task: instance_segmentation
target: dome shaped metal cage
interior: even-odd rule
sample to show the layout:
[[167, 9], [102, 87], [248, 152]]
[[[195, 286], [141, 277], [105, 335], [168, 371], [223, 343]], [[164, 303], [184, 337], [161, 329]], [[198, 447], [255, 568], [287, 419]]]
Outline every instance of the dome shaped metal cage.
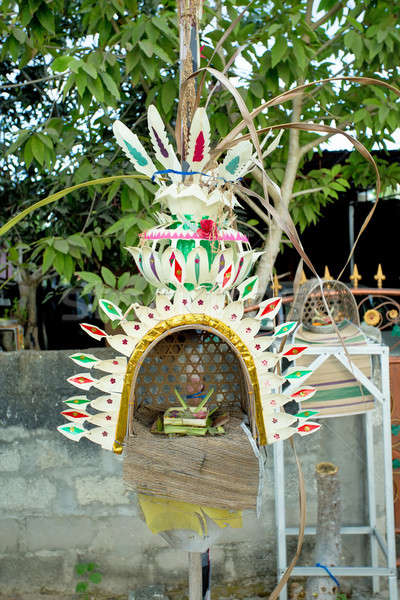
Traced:
[[293, 303], [291, 313], [291, 318], [297, 321], [310, 331], [319, 332], [330, 332], [334, 331], [334, 327], [328, 314], [325, 303], [327, 304], [334, 320], [336, 324], [347, 321], [360, 325], [359, 316], [356, 302], [349, 288], [341, 282], [336, 280], [326, 280], [322, 282], [323, 295], [318, 279], [314, 278], [300, 286]]

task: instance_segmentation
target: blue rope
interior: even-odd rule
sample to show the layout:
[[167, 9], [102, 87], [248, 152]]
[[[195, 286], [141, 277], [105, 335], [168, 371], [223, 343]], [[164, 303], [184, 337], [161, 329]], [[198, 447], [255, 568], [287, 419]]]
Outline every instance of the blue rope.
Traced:
[[153, 174], [151, 179], [154, 184], [155, 177], [158, 175], [166, 174], [171, 173], [180, 175], [184, 176], [191, 175], [199, 175], [207, 177], [210, 177], [214, 179], [221, 180], [227, 183], [227, 181], [225, 178], [221, 177], [214, 176], [210, 174], [202, 172], [194, 171], [180, 171], [172, 169], [164, 169], [166, 170], [161, 170], [157, 171]]
[[340, 583], [336, 577], [332, 574], [328, 567], [320, 563], [316, 563], [316, 565], [314, 566], [321, 568], [325, 570], [331, 579], [335, 582], [339, 589], [340, 589]]

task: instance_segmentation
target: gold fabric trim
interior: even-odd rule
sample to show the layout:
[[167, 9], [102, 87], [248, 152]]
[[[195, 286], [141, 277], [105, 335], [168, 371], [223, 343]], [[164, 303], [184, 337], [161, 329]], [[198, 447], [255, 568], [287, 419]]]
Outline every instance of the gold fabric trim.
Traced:
[[229, 342], [240, 356], [247, 369], [248, 380], [251, 385], [255, 403], [255, 420], [258, 432], [258, 441], [261, 446], [267, 443], [265, 428], [263, 420], [259, 385], [255, 363], [252, 354], [236, 332], [223, 322], [206, 314], [183, 314], [161, 321], [145, 334], [137, 344], [128, 362], [121, 399], [115, 441], [113, 445], [113, 451], [117, 454], [122, 454], [123, 444], [126, 434], [132, 385], [136, 380], [137, 373], [140, 368], [143, 356], [149, 348], [153, 344], [161, 337], [177, 328], [200, 325], [207, 327], [219, 334]]

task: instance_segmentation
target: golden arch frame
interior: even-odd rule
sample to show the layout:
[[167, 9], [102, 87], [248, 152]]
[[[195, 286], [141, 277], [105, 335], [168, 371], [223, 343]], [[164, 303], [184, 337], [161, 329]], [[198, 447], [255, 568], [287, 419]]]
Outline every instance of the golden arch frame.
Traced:
[[129, 415], [134, 406], [135, 399], [134, 394], [134, 387], [141, 366], [147, 354], [156, 343], [174, 331], [192, 328], [197, 326], [220, 335], [228, 343], [239, 359], [246, 378], [247, 387], [250, 403], [250, 407], [255, 406], [255, 420], [257, 431], [253, 431], [254, 438], [258, 438], [259, 445], [265, 445], [267, 441], [263, 418], [259, 384], [255, 362], [251, 353], [245, 344], [235, 331], [223, 322], [206, 314], [185, 314], [174, 316], [160, 322], [147, 332], [138, 343], [129, 359], [123, 387], [116, 431], [116, 438], [113, 445], [113, 452], [121, 455], [126, 434]]

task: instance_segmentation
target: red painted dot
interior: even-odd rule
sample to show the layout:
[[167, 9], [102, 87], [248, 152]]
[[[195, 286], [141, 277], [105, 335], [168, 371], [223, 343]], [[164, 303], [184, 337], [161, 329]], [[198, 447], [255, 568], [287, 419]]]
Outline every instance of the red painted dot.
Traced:
[[108, 432], [104, 431], [103, 430], [102, 435], [103, 437], [107, 437], [108, 436]]
[[107, 398], [107, 403], [110, 404], [114, 403], [113, 402], [113, 401], [110, 397], [108, 400]]
[[150, 319], [153, 319], [154, 318], [154, 314], [153, 313], [149, 313], [149, 315], [148, 315]]
[[120, 363], [116, 360], [115, 359], [112, 363], [112, 364], [117, 365]]
[[110, 381], [111, 384], [115, 384], [116, 382], [115, 378], [111, 378]]
[[236, 314], [232, 314], [231, 316], [231, 320], [236, 320], [237, 319], [237, 315]]
[[213, 308], [216, 312], [217, 311], [219, 307], [218, 305], [214, 305]]
[[169, 305], [165, 305], [164, 308], [165, 311], [169, 311], [170, 310], [170, 306]]
[[245, 331], [246, 331], [246, 333], [250, 334], [251, 332], [251, 328], [249, 327], [247, 327]]
[[260, 350], [261, 348], [260, 344], [256, 344], [255, 347], [256, 350]]
[[182, 302], [182, 304], [186, 306], [188, 302], [187, 299], [183, 299]]
[[125, 337], [122, 341], [123, 346], [124, 345], [128, 344], [128, 341]]
[[109, 416], [106, 416], [106, 420], [110, 421], [111, 420], [111, 416], [107, 415]]
[[272, 421], [272, 423], [276, 424], [278, 421], [276, 418], [273, 418]]
[[280, 439], [280, 435], [276, 433], [275, 433], [273, 437], [275, 438], [273, 439]]
[[201, 306], [205, 303], [204, 302], [203, 300], [198, 300], [198, 305]]
[[268, 365], [268, 361], [267, 360], [263, 360], [262, 363], [263, 366], [267, 366]]
[[134, 328], [137, 332], [140, 328], [140, 327], [137, 323], [134, 327]]

